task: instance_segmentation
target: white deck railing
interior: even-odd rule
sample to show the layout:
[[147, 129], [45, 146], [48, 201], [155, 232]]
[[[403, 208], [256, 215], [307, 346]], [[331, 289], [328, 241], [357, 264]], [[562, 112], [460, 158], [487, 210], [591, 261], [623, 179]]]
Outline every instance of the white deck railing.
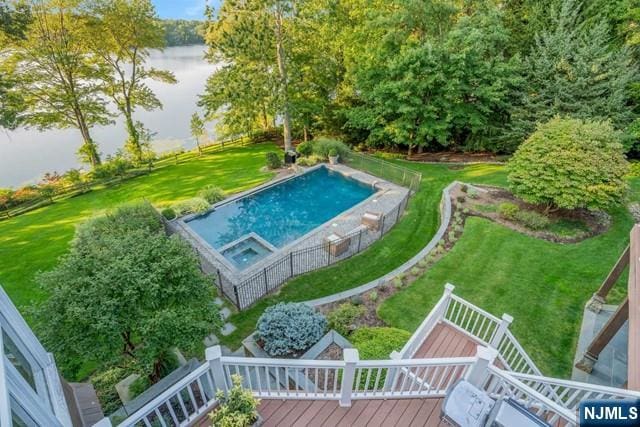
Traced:
[[484, 382], [483, 389], [487, 391], [492, 398], [512, 398], [538, 416], [546, 421], [551, 425], [575, 426], [579, 423], [575, 411], [569, 409], [555, 402], [540, 392], [526, 385], [514, 377], [512, 373], [504, 371], [493, 365], [488, 365], [488, 374]]
[[215, 393], [219, 386], [214, 380], [208, 363], [205, 363], [198, 368], [166, 390], [123, 421], [117, 425], [122, 426], [142, 426], [146, 427], [157, 426], [185, 426], [209, 411], [216, 404]]
[[640, 392], [635, 391], [572, 381], [526, 374], [512, 373], [511, 376], [515, 379], [549, 398], [555, 402], [572, 411], [577, 411], [581, 401], [588, 399], [602, 399], [609, 400], [632, 399], [640, 399]]
[[509, 327], [514, 318], [506, 314], [499, 318], [461, 298], [453, 294], [454, 286], [447, 284], [443, 295], [426, 318], [400, 352], [400, 358], [412, 358], [438, 323], [444, 323], [471, 337], [480, 344], [494, 348], [498, 351], [498, 359], [507, 370], [526, 374], [543, 375], [511, 332]]

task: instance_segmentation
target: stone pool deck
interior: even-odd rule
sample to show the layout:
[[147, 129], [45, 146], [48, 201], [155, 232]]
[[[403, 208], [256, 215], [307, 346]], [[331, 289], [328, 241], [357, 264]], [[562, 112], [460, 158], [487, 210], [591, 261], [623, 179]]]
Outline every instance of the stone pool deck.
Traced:
[[[358, 236], [357, 247], [362, 250], [378, 239], [395, 224], [404, 207], [403, 203], [409, 195], [408, 189], [359, 170], [354, 169], [342, 164], [336, 165], [323, 165], [329, 169], [376, 188], [376, 192], [368, 198], [316, 228], [293, 242], [275, 251], [270, 255], [241, 271], [234, 268], [224, 259], [221, 254], [213, 249], [182, 220], [172, 221], [171, 227], [191, 244], [201, 256], [204, 271], [213, 276], [230, 299], [235, 298], [233, 286], [242, 283], [262, 273], [266, 275], [265, 271], [288, 254], [295, 253], [314, 248], [322, 244], [329, 235], [336, 233], [343, 236], [362, 229], [361, 223], [363, 214], [367, 212], [379, 213], [387, 216], [383, 230], [363, 230]], [[309, 271], [326, 266], [324, 259], [316, 260], [318, 254], [311, 255], [311, 251], [309, 258], [301, 261], [310, 264], [304, 266], [305, 271]], [[264, 185], [235, 196], [228, 200], [236, 199], [276, 184], [293, 177], [289, 175], [269, 182]], [[282, 268], [277, 271], [270, 272], [270, 277], [263, 280], [266, 282], [276, 282], [280, 279], [277, 275], [290, 275], [289, 269]], [[354, 254], [356, 242], [352, 242], [350, 250], [331, 259], [331, 263]], [[314, 168], [306, 168], [294, 175], [305, 173]], [[264, 287], [267, 292], [274, 289], [268, 283]]]

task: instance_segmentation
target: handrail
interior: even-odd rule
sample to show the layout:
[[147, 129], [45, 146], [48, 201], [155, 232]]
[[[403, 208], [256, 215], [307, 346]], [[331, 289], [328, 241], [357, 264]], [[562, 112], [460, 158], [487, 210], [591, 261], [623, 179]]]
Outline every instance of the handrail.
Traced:
[[[539, 407], [538, 415], [548, 409], [552, 411], [559, 417], [563, 419], [571, 425], [576, 425], [578, 421], [575, 412], [554, 401], [517, 379], [511, 372], [507, 372], [493, 365], [489, 365], [488, 368], [490, 374], [485, 382], [485, 388], [491, 395], [502, 397], [506, 395], [513, 397], [512, 393], [508, 393], [504, 386], [504, 382], [516, 389], [521, 393], [516, 398], [527, 407], [531, 408]], [[500, 379], [500, 383], [496, 384], [491, 381], [496, 377]], [[551, 420], [553, 425], [556, 420]]]
[[[175, 421], [178, 421], [177, 425], [183, 425], [185, 421], [191, 420], [211, 407], [215, 404], [216, 400], [213, 395], [217, 386], [214, 382], [209, 370], [209, 363], [203, 363], [203, 364], [183, 378], [175, 383], [117, 425], [123, 427], [135, 426], [139, 421], [144, 421], [145, 425], [149, 425], [146, 417], [153, 416], [161, 419], [163, 415], [159, 409], [165, 404], [170, 417]], [[201, 400], [203, 400], [205, 388], [200, 380], [205, 374], [211, 383], [209, 388], [211, 396], [205, 401], [202, 407], [197, 403], [197, 398], [194, 394], [190, 385], [196, 381]], [[179, 417], [173, 407], [174, 405], [178, 408], [182, 410], [183, 415]], [[181, 395], [186, 390], [186, 400], [190, 400], [191, 404], [187, 403]], [[170, 401], [175, 397], [175, 402]]]
[[[580, 401], [587, 399], [640, 399], [640, 392], [636, 391], [573, 381], [528, 374], [516, 373], [511, 373], [511, 376], [515, 378], [561, 405], [569, 409], [574, 410], [578, 408]], [[548, 393], [550, 389], [552, 393]]]

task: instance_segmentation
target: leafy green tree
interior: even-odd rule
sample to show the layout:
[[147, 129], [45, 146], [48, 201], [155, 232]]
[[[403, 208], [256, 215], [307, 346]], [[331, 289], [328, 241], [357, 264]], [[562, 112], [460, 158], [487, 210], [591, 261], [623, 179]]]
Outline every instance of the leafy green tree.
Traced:
[[[399, 20], [417, 25], [414, 29], [395, 23], [396, 35], [375, 48], [373, 65], [356, 72], [356, 86], [359, 91], [360, 105], [350, 109], [348, 126], [368, 130], [367, 142], [372, 145], [392, 145], [408, 147], [409, 155], [414, 148], [438, 148], [452, 145], [501, 151], [501, 147], [488, 141], [498, 133], [500, 128], [507, 119], [511, 95], [519, 82], [519, 58], [507, 56], [508, 34], [502, 25], [499, 11], [494, 8], [479, 9], [469, 16], [463, 16], [452, 23], [435, 27], [427, 20], [415, 23], [409, 19], [415, 15], [415, 3], [410, 1], [397, 18], [385, 16], [383, 22]], [[444, 23], [453, 20], [454, 9], [440, 7], [433, 15]], [[433, 3], [430, 8], [438, 8]]]
[[204, 38], [202, 34], [204, 30], [202, 21], [177, 19], [163, 19], [160, 22], [164, 30], [166, 45], [169, 46], [184, 46], [189, 45], [204, 44]]
[[88, 39], [91, 50], [95, 55], [101, 66], [100, 78], [103, 82], [103, 89], [116, 106], [124, 118], [128, 136], [126, 147], [138, 164], [143, 161], [144, 149], [141, 135], [144, 131], [142, 123], [134, 121], [133, 115], [138, 106], [148, 111], [163, 107], [161, 103], [147, 83], [150, 79], [171, 84], [177, 83], [172, 72], [145, 66], [151, 49], [163, 49], [165, 44], [163, 29], [158, 20], [154, 6], [149, 0], [97, 0], [91, 9], [92, 19], [88, 29]]
[[100, 83], [96, 78], [98, 70], [88, 54], [86, 32], [86, 18], [82, 13], [80, 0], [46, 0], [30, 2], [31, 23], [26, 28], [23, 39], [18, 39], [11, 42], [6, 50], [6, 57], [0, 65], [0, 73], [6, 73], [11, 79], [12, 85], [8, 93], [22, 97], [24, 111], [20, 115], [21, 122], [28, 126], [33, 126], [39, 129], [60, 128], [75, 128], [80, 131], [83, 141], [79, 154], [94, 167], [100, 164], [100, 157], [96, 142], [91, 138], [90, 130], [93, 125], [106, 125], [111, 123], [111, 116], [107, 110], [107, 102], [102, 96]]
[[[28, 6], [24, 3], [7, 3], [0, 4], [0, 46], [9, 46], [11, 42], [23, 39], [28, 25], [31, 20], [31, 14]], [[19, 114], [23, 109], [22, 98], [19, 92], [11, 90], [14, 85], [12, 78], [4, 73], [0, 73], [0, 128], [14, 129], [19, 123]], [[4, 49], [0, 48], [0, 56]]]
[[175, 347], [188, 352], [198, 349], [204, 335], [219, 331], [221, 320], [217, 307], [213, 302], [214, 292], [209, 280], [201, 273], [197, 257], [186, 243], [180, 239], [167, 237], [162, 224], [153, 208], [147, 203], [123, 206], [104, 216], [88, 221], [78, 228], [69, 254], [63, 257], [56, 268], [39, 276], [38, 280], [50, 297], [36, 309], [40, 335], [66, 368], [73, 367], [76, 360], [89, 360], [108, 365], [124, 358], [132, 359], [153, 382], [158, 381], [163, 362]]
[[579, 208], [604, 209], [622, 200], [626, 187], [625, 175], [628, 168], [618, 134], [608, 122], [584, 121], [577, 119], [564, 119], [557, 117], [540, 126], [519, 148], [507, 164], [509, 187], [515, 195], [530, 203], [545, 205], [548, 210], [556, 208], [574, 209]]
[[202, 149], [200, 144], [200, 140], [206, 133], [203, 120], [202, 120], [197, 112], [194, 112], [191, 117], [190, 124], [191, 135], [195, 138], [196, 143], [199, 155], [202, 155]]
[[[210, 20], [207, 27], [205, 38], [209, 47], [208, 58], [213, 62], [228, 64], [216, 73], [223, 73], [224, 79], [211, 78], [201, 104], [210, 115], [225, 107], [230, 112], [238, 104], [242, 109], [240, 113], [236, 112], [231, 117], [241, 117], [244, 125], [251, 125], [260, 116], [266, 117], [266, 109], [275, 111], [282, 121], [285, 151], [292, 148], [291, 125], [291, 107], [289, 89], [289, 56], [287, 52], [289, 22], [295, 19], [296, 12], [292, 2], [288, 0], [224, 0], [214, 19], [211, 9], [208, 13]], [[244, 93], [235, 92], [228, 97], [221, 95], [230, 93], [219, 89], [227, 82], [239, 89], [245, 89]], [[267, 81], [268, 85], [265, 90], [260, 90], [258, 86], [248, 85], [244, 82], [252, 80]], [[244, 101], [235, 104], [232, 98], [237, 96]], [[253, 96], [254, 100], [253, 105], [245, 100]], [[256, 93], [246, 92], [247, 87], [252, 90]], [[265, 79], [263, 75], [270, 75], [270, 79]]]
[[515, 147], [533, 131], [537, 123], [543, 123], [558, 114], [584, 119], [610, 120], [616, 129], [625, 130], [634, 119], [634, 113], [629, 107], [630, 97], [629, 88], [639, 77], [637, 66], [634, 62], [629, 48], [612, 46], [607, 23], [602, 21], [590, 26], [581, 25], [577, 0], [564, 0], [561, 8], [555, 12], [553, 24], [538, 36], [534, 47], [525, 62], [525, 84], [512, 113], [512, 121], [508, 144]]

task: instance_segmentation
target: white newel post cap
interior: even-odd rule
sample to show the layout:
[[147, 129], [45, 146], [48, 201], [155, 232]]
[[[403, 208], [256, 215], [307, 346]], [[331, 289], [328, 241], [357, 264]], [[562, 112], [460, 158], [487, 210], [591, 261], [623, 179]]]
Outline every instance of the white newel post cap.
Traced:
[[502, 316], [502, 320], [507, 323], [510, 324], [513, 322], [514, 318], [510, 315], [506, 313], [505, 312]]
[[476, 353], [476, 358], [488, 361], [491, 363], [497, 358], [498, 354], [498, 350], [494, 348], [490, 347], [482, 346], [478, 345]]
[[349, 348], [345, 349], [344, 348], [343, 355], [344, 361], [347, 363], [355, 363], [359, 361], [359, 353], [357, 349]]
[[207, 347], [205, 351], [206, 360], [209, 361], [219, 359], [222, 357], [222, 350], [220, 346], [218, 345], [214, 345], [216, 346]]
[[445, 293], [450, 294], [454, 292], [455, 286], [453, 284], [449, 283], [445, 284]]

